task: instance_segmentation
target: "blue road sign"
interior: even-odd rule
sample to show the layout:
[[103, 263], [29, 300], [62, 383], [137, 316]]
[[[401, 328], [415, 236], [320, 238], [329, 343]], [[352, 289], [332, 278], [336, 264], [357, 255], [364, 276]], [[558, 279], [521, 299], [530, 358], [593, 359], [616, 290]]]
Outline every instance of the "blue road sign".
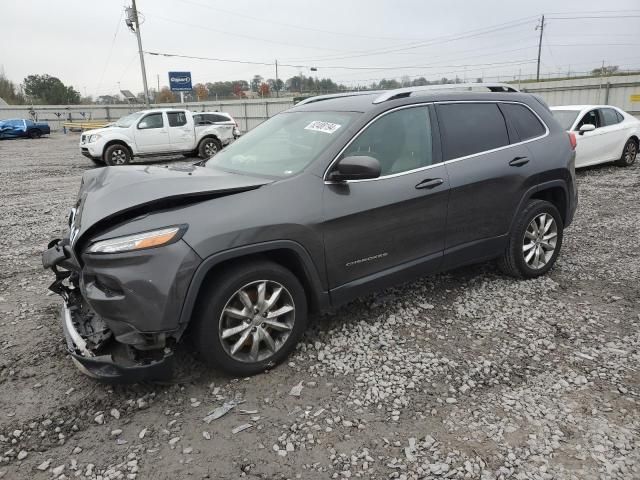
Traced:
[[191, 72], [169, 72], [169, 82], [171, 91], [191, 91], [192, 87]]

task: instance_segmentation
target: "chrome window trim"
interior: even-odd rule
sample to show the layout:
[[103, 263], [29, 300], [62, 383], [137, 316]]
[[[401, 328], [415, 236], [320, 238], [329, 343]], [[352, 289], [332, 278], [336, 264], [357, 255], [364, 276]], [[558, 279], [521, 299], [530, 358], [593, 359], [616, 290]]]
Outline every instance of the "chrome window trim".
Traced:
[[[383, 180], [430, 169], [437, 166], [444, 165], [456, 162], [521, 145], [547, 137], [550, 131], [547, 125], [541, 117], [530, 106], [525, 103], [516, 101], [490, 100], [459, 100], [455, 101], [435, 101], [419, 103], [397, 107], [381, 113], [365, 124], [340, 151], [325, 170], [323, 177], [325, 184], [335, 184], [356, 183]], [[416, 169], [378, 177], [373, 179], [349, 180], [342, 182], [329, 181], [327, 178], [328, 173], [344, 152], [361, 134], [365, 130], [374, 122], [385, 115], [402, 109], [441, 104], [458, 104], [460, 103], [493, 103], [497, 104], [504, 103], [521, 105], [527, 108], [532, 112], [545, 128], [545, 133], [539, 136], [493, 149], [479, 152], [465, 156], [444, 161]]]

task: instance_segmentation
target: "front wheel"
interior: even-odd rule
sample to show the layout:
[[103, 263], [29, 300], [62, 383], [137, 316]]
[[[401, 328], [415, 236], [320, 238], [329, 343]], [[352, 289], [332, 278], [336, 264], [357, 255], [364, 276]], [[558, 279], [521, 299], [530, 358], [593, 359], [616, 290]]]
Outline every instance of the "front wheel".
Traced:
[[222, 149], [222, 146], [218, 140], [214, 138], [204, 138], [200, 143], [198, 147], [198, 156], [202, 159], [206, 160], [212, 157], [219, 151]]
[[623, 167], [627, 167], [633, 165], [636, 159], [638, 151], [638, 146], [637, 142], [633, 139], [629, 139], [624, 146], [622, 155], [620, 159], [615, 163], [618, 165]]
[[531, 200], [520, 213], [509, 238], [508, 245], [499, 261], [499, 266], [504, 273], [517, 278], [536, 278], [548, 272], [554, 264], [559, 254], [563, 238], [563, 222], [558, 210], [552, 203], [542, 200]]
[[121, 144], [115, 144], [108, 147], [104, 153], [104, 161], [108, 166], [112, 166], [125, 165], [129, 163], [131, 159], [131, 155], [127, 147]]
[[205, 362], [229, 374], [237, 376], [248, 376], [258, 373], [283, 361], [295, 347], [307, 326], [307, 303], [304, 289], [296, 277], [290, 271], [275, 263], [259, 259], [240, 263], [217, 275], [214, 281], [204, 287], [202, 302], [194, 319], [194, 338], [198, 351]]
[[29, 135], [28, 133], [29, 138], [33, 139], [37, 139], [41, 138], [42, 134], [43, 133], [39, 130], [36, 129], [29, 131]]

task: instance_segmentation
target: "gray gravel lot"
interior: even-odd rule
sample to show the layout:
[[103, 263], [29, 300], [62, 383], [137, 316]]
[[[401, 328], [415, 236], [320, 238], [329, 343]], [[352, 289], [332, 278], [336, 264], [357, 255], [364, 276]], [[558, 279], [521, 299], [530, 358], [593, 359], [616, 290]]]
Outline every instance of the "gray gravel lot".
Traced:
[[[76, 195], [82, 171], [94, 166], [77, 152], [77, 135], [53, 134], [49, 139], [0, 141], [0, 402], [0, 479], [93, 478], [169, 479], [186, 478], [324, 479], [329, 478], [577, 479], [640, 478], [640, 294], [640, 201], [640, 166], [624, 169], [605, 165], [578, 173], [580, 203], [575, 222], [567, 232], [557, 267], [546, 278], [519, 282], [503, 276], [490, 263], [457, 270], [365, 297], [319, 319], [290, 361], [271, 372], [248, 379], [232, 379], [206, 369], [186, 352], [179, 352], [182, 367], [174, 384], [106, 387], [83, 376], [67, 358], [56, 315], [59, 298], [45, 294], [52, 275], [42, 270], [39, 256], [49, 239], [63, 231], [68, 209]], [[207, 424], [204, 418], [226, 402], [230, 411]]]

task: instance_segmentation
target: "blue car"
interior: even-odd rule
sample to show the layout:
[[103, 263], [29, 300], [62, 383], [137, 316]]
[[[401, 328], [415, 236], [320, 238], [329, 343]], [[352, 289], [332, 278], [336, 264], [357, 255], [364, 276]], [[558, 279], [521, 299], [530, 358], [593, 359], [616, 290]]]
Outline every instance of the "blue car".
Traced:
[[0, 139], [19, 138], [40, 138], [41, 136], [50, 134], [50, 128], [47, 123], [39, 122], [35, 122], [31, 120], [17, 119], [12, 119], [10, 120], [0, 120]]

